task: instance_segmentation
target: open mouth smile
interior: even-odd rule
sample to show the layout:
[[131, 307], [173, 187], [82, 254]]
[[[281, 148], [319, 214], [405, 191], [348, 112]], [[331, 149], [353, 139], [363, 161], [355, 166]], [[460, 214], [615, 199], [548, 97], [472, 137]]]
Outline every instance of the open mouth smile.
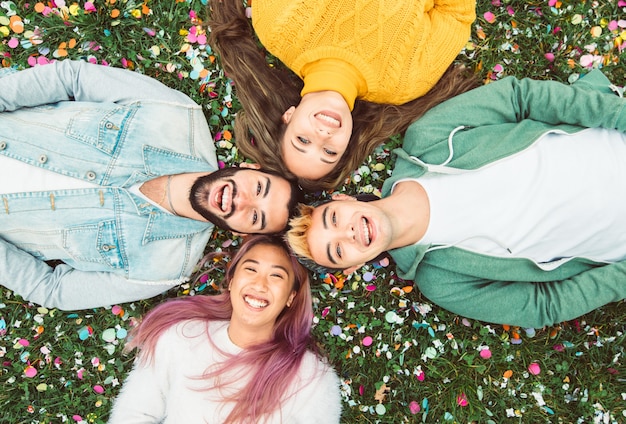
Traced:
[[253, 308], [258, 309], [262, 309], [268, 306], [269, 302], [265, 300], [252, 297], [248, 295], [244, 295], [244, 300], [247, 304]]
[[216, 190], [213, 196], [212, 203], [221, 211], [226, 214], [229, 213], [230, 209], [232, 205], [232, 188], [229, 184], [225, 184], [221, 189]]
[[373, 232], [370, 224], [367, 218], [363, 217], [361, 219], [361, 233], [362, 241], [363, 245], [367, 247], [371, 244], [372, 240], [372, 236]]
[[321, 121], [326, 125], [335, 128], [341, 128], [341, 123], [342, 125], [341, 119], [339, 115], [331, 112], [320, 112], [315, 114], [315, 118]]

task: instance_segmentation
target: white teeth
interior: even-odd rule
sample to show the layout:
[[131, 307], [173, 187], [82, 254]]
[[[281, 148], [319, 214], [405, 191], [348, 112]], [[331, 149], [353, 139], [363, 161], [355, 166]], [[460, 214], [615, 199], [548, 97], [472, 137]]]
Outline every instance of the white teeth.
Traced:
[[262, 300], [256, 299], [246, 296], [245, 295], [244, 299], [246, 303], [255, 308], [263, 308], [267, 306], [269, 302]]
[[320, 119], [334, 126], [340, 126], [340, 121], [334, 118], [321, 113], [320, 113], [316, 116]]
[[367, 224], [367, 220], [364, 218], [362, 218], [362, 224], [363, 234], [366, 245], [369, 245], [371, 241], [370, 238], [369, 228]]
[[227, 210], [227, 206], [229, 201], [230, 186], [226, 186], [223, 191], [222, 193], [221, 206], [222, 211], [224, 212]]

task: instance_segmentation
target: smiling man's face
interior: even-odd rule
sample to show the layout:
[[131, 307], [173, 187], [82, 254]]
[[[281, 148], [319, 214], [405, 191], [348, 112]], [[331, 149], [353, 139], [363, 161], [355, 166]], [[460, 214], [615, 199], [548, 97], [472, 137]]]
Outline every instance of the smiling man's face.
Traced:
[[279, 232], [285, 228], [289, 215], [288, 206], [291, 196], [291, 184], [282, 177], [257, 170], [245, 168], [226, 168], [198, 178], [193, 185], [190, 194], [190, 201], [193, 209], [218, 227], [245, 234]]
[[382, 252], [386, 251], [390, 243], [391, 231], [391, 224], [388, 217], [374, 203], [358, 201], [354, 200], [335, 200], [317, 207], [312, 214], [312, 223], [307, 232], [307, 243], [313, 260], [318, 264], [329, 268], [340, 269], [348, 269], [354, 266], [359, 266], [378, 256]]

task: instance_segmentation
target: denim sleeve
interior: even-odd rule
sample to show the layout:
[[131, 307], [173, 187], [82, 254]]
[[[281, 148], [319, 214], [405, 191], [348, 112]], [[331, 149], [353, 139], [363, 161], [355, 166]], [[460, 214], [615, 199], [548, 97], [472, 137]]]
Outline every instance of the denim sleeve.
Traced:
[[114, 273], [87, 271], [80, 271], [64, 264], [59, 265], [53, 268], [44, 262], [21, 250], [15, 246], [0, 238], [0, 267], [3, 271], [0, 275], [0, 284], [18, 294], [28, 301], [51, 308], [57, 308], [63, 310], [79, 310], [128, 302], [153, 297], [171, 288], [181, 281], [164, 282], [132, 281]]
[[126, 104], [142, 100], [162, 101], [193, 106], [197, 106], [187, 95], [168, 87], [156, 80], [136, 72], [81, 61], [63, 60], [46, 65], [42, 65], [20, 71], [0, 75], [0, 112], [11, 111], [25, 107], [32, 107], [69, 100], [92, 102], [104, 102]]

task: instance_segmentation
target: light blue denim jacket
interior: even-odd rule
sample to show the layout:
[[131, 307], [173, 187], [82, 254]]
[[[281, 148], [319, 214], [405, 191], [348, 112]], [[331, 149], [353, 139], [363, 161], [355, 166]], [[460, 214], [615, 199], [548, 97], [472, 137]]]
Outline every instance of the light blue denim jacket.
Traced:
[[[186, 280], [201, 256], [212, 231], [213, 224], [175, 216], [162, 211], [129, 191], [130, 186], [164, 175], [192, 172], [210, 172], [218, 169], [215, 148], [202, 108], [183, 94], [167, 87], [155, 80], [131, 71], [68, 60], [6, 75], [0, 79], [0, 154], [61, 174], [81, 179], [97, 185], [93, 188], [7, 194], [0, 194], [0, 282], [30, 301], [64, 309], [80, 309], [151, 297]], [[58, 258], [67, 264], [51, 268], [44, 261]]]

